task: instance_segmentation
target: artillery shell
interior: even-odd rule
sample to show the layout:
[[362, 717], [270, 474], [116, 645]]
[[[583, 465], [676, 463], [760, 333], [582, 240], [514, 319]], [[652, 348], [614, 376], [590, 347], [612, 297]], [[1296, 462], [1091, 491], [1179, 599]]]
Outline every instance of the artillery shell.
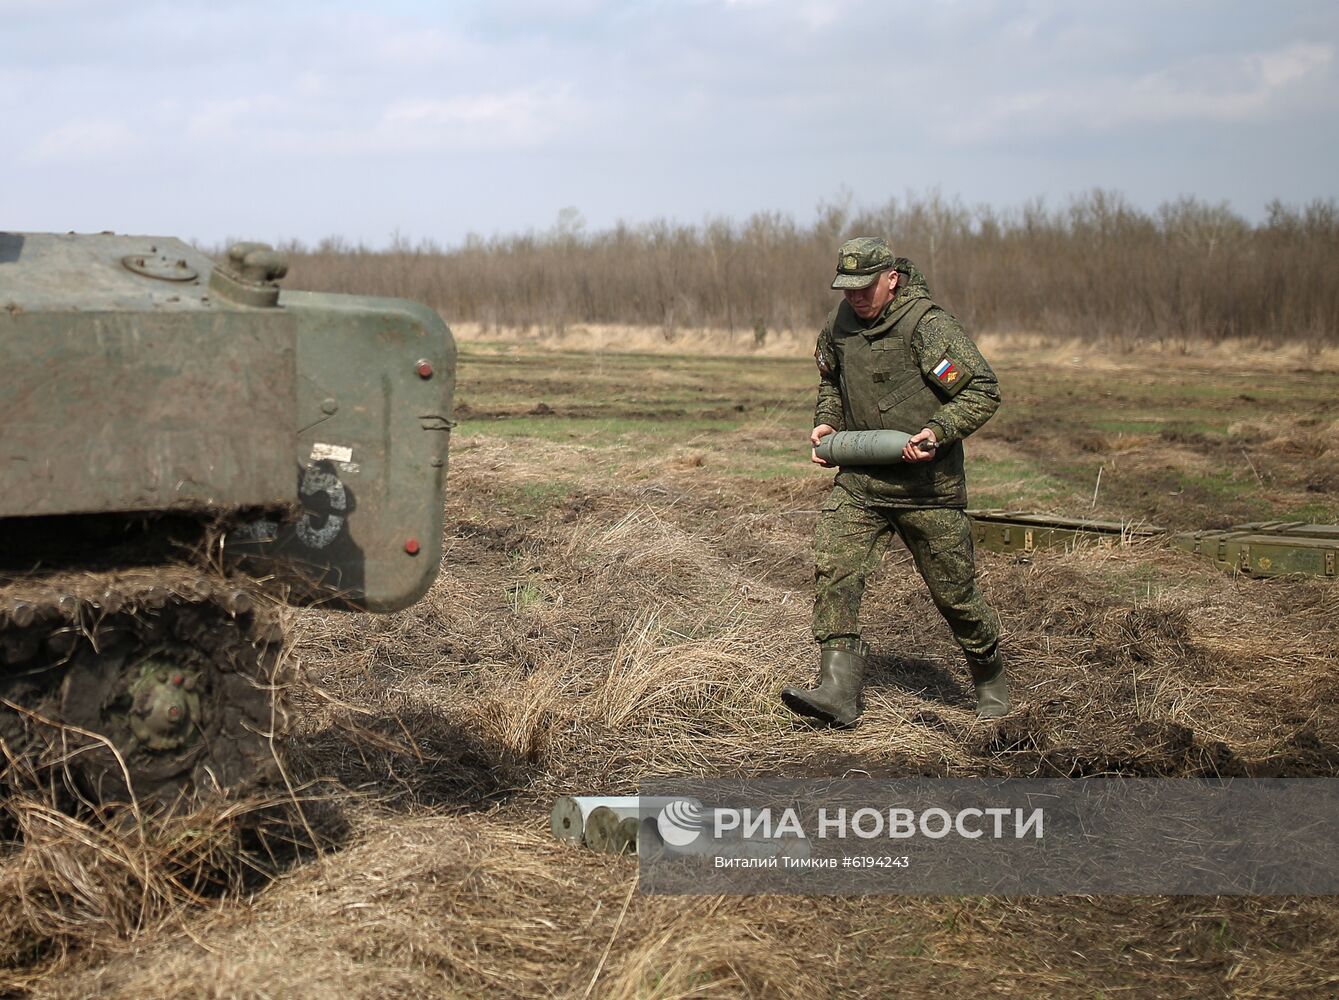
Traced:
[[678, 797], [662, 796], [561, 796], [555, 802], [551, 812], [550, 823], [551, 832], [560, 840], [577, 844], [582, 843], [585, 837], [586, 825], [593, 811], [601, 806], [611, 810], [619, 821], [630, 817], [643, 818], [648, 816], [655, 817], [669, 802], [680, 801]]
[[615, 853], [625, 853], [638, 854], [639, 832], [644, 821], [636, 817], [627, 817], [620, 822], [615, 839], [617, 849]]
[[555, 801], [551, 811], [550, 822], [550, 830], [556, 838], [569, 843], [580, 844], [583, 840], [586, 817], [593, 807], [582, 808], [582, 797], [562, 796]]
[[[902, 462], [902, 451], [912, 436], [897, 430], [870, 430], [866, 431], [839, 431], [822, 438], [815, 450], [818, 456], [830, 465], [864, 466], [898, 464]], [[928, 447], [921, 447], [922, 451], [934, 450]]]
[[619, 853], [618, 831], [621, 820], [617, 812], [607, 806], [600, 806], [593, 809], [586, 819], [584, 834], [584, 842], [586, 846], [600, 853]]
[[620, 817], [619, 812], [606, 806], [601, 806], [592, 810], [586, 822], [585, 835], [586, 846], [597, 852], [615, 854], [637, 853], [638, 835], [643, 819], [635, 815]]

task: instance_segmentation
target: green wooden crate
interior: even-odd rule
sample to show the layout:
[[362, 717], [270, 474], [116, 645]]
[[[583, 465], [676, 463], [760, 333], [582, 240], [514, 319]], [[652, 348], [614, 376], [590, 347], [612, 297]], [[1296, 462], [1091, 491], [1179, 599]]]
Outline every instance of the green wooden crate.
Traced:
[[1255, 577], [1273, 577], [1291, 574], [1302, 574], [1334, 578], [1339, 567], [1339, 525], [1312, 525], [1295, 522], [1261, 522], [1242, 525], [1223, 531], [1204, 531], [1177, 535], [1171, 540], [1177, 547], [1211, 559], [1223, 568]]
[[1136, 522], [1106, 521], [993, 509], [967, 511], [972, 521], [973, 541], [979, 549], [1006, 554], [1026, 554], [1045, 549], [1070, 550], [1082, 544], [1117, 545], [1163, 537], [1176, 547], [1210, 559], [1222, 568], [1254, 577], [1272, 577], [1296, 574], [1333, 578], [1339, 575], [1339, 525], [1279, 521], [1245, 523], [1226, 530], [1168, 534], [1164, 529]]
[[1003, 553], [1030, 553], [1036, 550], [1049, 549], [1070, 550], [1081, 544], [1097, 544], [1118, 545], [1155, 537], [1165, 533], [1163, 529], [1130, 522], [1106, 521], [990, 509], [967, 511], [973, 523], [973, 539], [978, 548]]

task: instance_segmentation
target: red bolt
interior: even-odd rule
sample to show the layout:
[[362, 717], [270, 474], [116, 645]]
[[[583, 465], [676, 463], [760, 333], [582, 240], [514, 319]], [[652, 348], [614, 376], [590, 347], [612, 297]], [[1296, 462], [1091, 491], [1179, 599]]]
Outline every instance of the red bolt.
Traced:
[[184, 683], [184, 675], [178, 673], [173, 675], [172, 674], [171, 683], [175, 686], [182, 686]]
[[431, 362], [425, 359], [420, 359], [416, 364], [415, 369], [418, 375], [425, 380], [431, 378], [435, 372]]
[[406, 540], [404, 547], [405, 552], [412, 556], [418, 554], [420, 550], [420, 545], [417, 539], [412, 537]]
[[168, 709], [168, 718], [174, 721], [179, 719], [181, 715], [181, 711], [179, 707], [173, 706]]

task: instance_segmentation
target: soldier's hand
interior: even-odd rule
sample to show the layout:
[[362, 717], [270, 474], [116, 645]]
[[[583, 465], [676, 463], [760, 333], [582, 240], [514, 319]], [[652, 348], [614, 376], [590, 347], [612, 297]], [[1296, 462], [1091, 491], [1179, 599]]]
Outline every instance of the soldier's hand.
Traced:
[[929, 428], [924, 428], [922, 431], [911, 437], [902, 452], [903, 461], [909, 463], [929, 461], [934, 458], [938, 442], [935, 433]]
[[829, 463], [818, 457], [816, 448], [822, 438], [827, 436], [835, 432], [835, 428], [827, 423], [814, 427], [810, 437], [811, 444], [815, 450], [811, 450], [811, 461], [815, 464], [825, 467], [830, 467]]

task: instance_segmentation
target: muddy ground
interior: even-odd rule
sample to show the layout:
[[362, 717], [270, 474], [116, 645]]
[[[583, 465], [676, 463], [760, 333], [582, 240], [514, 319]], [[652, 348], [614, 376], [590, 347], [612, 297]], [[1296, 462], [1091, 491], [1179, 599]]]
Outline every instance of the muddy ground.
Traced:
[[[94, 892], [66, 910], [66, 923], [11, 918], [0, 929], [0, 979], [14, 996], [639, 996], [1334, 996], [1339, 990], [1339, 905], [1325, 898], [666, 898], [639, 895], [635, 859], [599, 856], [552, 841], [547, 808], [558, 793], [626, 793], [654, 775], [1328, 775], [1339, 772], [1339, 592], [1332, 581], [1239, 579], [1161, 543], [1014, 558], [982, 554], [981, 583], [1004, 619], [1018, 707], [1002, 724], [977, 723], [962, 660], [900, 547], [888, 552], [863, 612], [874, 655], [865, 719], [855, 732], [814, 731], [786, 713], [775, 692], [810, 676], [811, 532], [831, 475], [806, 463], [814, 370], [808, 358], [528, 350], [523, 343], [469, 343], [461, 356], [442, 577], [424, 602], [394, 617], [292, 612], [290, 657], [302, 674], [290, 767], [332, 840], [321, 854], [218, 900], [116, 913]], [[1296, 357], [1184, 351], [1110, 355], [987, 343], [1002, 380], [1006, 408], [967, 446], [974, 505], [1137, 520], [1179, 530], [1262, 519], [1339, 520], [1339, 369]], [[79, 855], [58, 844], [23, 844], [0, 862], [10, 890]]]

